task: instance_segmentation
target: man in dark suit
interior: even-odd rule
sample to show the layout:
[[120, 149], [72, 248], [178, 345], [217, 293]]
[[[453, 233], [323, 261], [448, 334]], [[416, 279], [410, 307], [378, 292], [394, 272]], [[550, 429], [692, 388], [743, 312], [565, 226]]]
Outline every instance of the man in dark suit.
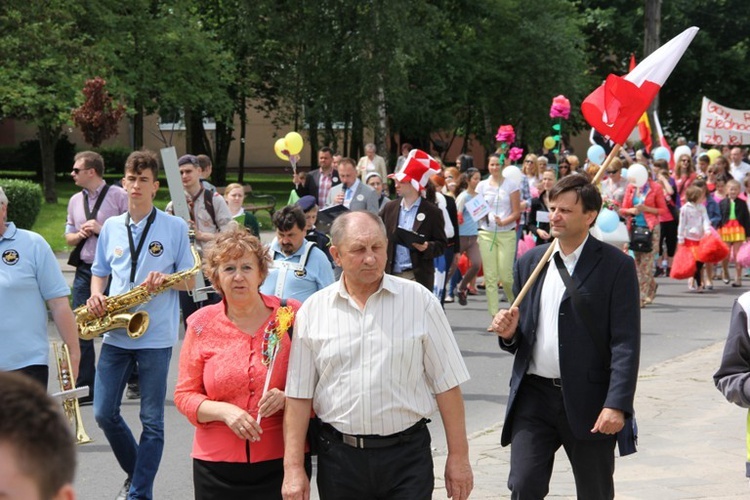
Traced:
[[[505, 422], [501, 439], [501, 445], [511, 444], [511, 468], [508, 483], [513, 499], [541, 499], [547, 495], [556, 450], [563, 446], [571, 462], [579, 499], [614, 499], [614, 450], [617, 434], [632, 415], [640, 352], [640, 316], [638, 284], [633, 260], [614, 246], [602, 243], [589, 235], [588, 230], [595, 222], [601, 203], [600, 193], [584, 176], [568, 176], [559, 181], [550, 191], [550, 223], [556, 249], [520, 308], [498, 311], [491, 326], [499, 336], [501, 348], [515, 355]], [[525, 283], [549, 246], [544, 244], [531, 250], [517, 262], [515, 270], [515, 293]], [[562, 273], [568, 273], [580, 299], [578, 308], [567, 290]]]
[[[439, 172], [439, 164], [424, 152], [414, 149], [410, 154], [403, 171], [388, 177], [395, 179], [400, 197], [387, 203], [380, 212], [387, 231], [388, 239], [386, 273], [417, 281], [432, 291], [434, 282], [434, 257], [444, 254], [447, 243], [442, 212], [438, 206], [422, 198], [419, 193], [427, 184], [431, 176]], [[421, 243], [414, 242], [409, 246], [401, 245], [396, 230], [400, 227], [425, 236], [425, 241]]]
[[363, 182], [359, 180], [354, 162], [351, 158], [341, 158], [339, 166], [339, 176], [342, 183], [330, 189], [327, 199], [326, 206], [339, 205], [343, 204], [350, 210], [366, 210], [377, 215], [379, 208], [379, 197], [375, 190]]
[[319, 168], [308, 173], [305, 178], [304, 183], [300, 183], [297, 174], [294, 175], [295, 191], [300, 198], [307, 195], [315, 196], [319, 207], [324, 208], [328, 194], [333, 186], [340, 184], [339, 172], [333, 168], [332, 163], [333, 153], [331, 149], [327, 147], [322, 147], [318, 153], [318, 162]]

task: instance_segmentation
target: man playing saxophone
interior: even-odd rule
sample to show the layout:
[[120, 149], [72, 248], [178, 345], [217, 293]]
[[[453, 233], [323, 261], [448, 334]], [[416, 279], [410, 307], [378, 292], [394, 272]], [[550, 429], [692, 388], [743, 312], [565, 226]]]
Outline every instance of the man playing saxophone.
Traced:
[[[104, 291], [111, 275], [110, 300], [122, 300], [135, 286], [142, 285], [153, 295], [147, 301], [136, 299], [130, 312], [141, 310], [149, 314], [149, 325], [142, 337], [130, 338], [123, 327], [108, 331], [104, 336], [95, 378], [94, 416], [98, 425], [104, 432], [122, 469], [126, 472], [127, 478], [117, 499], [150, 499], [153, 495], [153, 483], [162, 455], [164, 443], [164, 407], [170, 358], [178, 337], [179, 323], [178, 290], [192, 289], [192, 278], [175, 280], [173, 275], [188, 277], [190, 273], [181, 273], [194, 267], [194, 260], [190, 248], [187, 225], [182, 219], [170, 216], [154, 207], [153, 200], [158, 189], [159, 164], [155, 154], [148, 151], [132, 152], [126, 162], [123, 186], [128, 194], [128, 213], [107, 219], [99, 235], [92, 271], [91, 296], [86, 304], [89, 312], [98, 318], [107, 314], [107, 300]], [[121, 399], [129, 374], [138, 363], [141, 393], [140, 417], [143, 429], [138, 442], [120, 414]]]

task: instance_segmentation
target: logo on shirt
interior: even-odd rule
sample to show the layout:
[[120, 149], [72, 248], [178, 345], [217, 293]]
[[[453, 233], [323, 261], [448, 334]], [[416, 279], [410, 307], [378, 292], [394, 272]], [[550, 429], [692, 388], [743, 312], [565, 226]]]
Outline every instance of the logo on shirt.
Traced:
[[156, 241], [151, 241], [148, 246], [148, 250], [151, 255], [155, 257], [157, 257], [163, 254], [164, 248], [162, 244], [160, 242]]
[[122, 257], [124, 253], [124, 249], [121, 247], [115, 247], [113, 253], [116, 258]]
[[19, 255], [17, 251], [13, 249], [10, 249], [3, 252], [2, 257], [2, 261], [7, 265], [13, 266], [17, 263], [19, 259]]
[[294, 273], [294, 275], [298, 278], [304, 278], [307, 274], [306, 270], [303, 268], [304, 269], [296, 270]]

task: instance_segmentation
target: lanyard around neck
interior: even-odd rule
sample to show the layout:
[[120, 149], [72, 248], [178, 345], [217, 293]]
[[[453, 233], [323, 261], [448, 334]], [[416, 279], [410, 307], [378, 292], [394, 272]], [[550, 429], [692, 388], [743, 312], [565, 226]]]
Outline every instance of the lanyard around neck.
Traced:
[[126, 218], [126, 222], [131, 260], [131, 265], [130, 280], [131, 288], [134, 284], [138, 258], [141, 252], [149, 230], [156, 217], [156, 208], [154, 207], [148, 217], [141, 237], [137, 247], [135, 245], [130, 224], [130, 214], [127, 213]]

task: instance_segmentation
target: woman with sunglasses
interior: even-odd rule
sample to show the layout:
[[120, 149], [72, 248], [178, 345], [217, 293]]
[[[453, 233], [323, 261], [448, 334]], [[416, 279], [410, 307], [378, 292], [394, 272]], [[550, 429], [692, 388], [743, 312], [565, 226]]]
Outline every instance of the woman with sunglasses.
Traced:
[[678, 158], [675, 168], [675, 172], [674, 176], [678, 194], [681, 202], [681, 206], [687, 202], [686, 195], [686, 190], [697, 178], [694, 165], [690, 155], [684, 154]]
[[649, 178], [643, 186], [637, 187], [632, 180], [626, 190], [620, 212], [621, 216], [628, 218], [628, 228], [631, 235], [635, 227], [646, 227], [651, 233], [651, 251], [634, 251], [642, 308], [653, 302], [658, 287], [654, 277], [654, 262], [660, 239], [660, 214], [667, 210], [665, 196], [661, 185]]
[[526, 176], [530, 190], [532, 198], [538, 196], [538, 190], [541, 180], [541, 173], [539, 170], [539, 166], [538, 157], [534, 154], [527, 154], [523, 163], [522, 173]]
[[611, 161], [606, 171], [607, 177], [602, 183], [602, 196], [605, 201], [610, 201], [618, 206], [621, 206], [628, 183], [627, 179], [622, 176], [622, 161], [618, 158], [611, 159]]
[[566, 158], [561, 158], [558, 165], [558, 180], [570, 174], [571, 170], [570, 164]]

